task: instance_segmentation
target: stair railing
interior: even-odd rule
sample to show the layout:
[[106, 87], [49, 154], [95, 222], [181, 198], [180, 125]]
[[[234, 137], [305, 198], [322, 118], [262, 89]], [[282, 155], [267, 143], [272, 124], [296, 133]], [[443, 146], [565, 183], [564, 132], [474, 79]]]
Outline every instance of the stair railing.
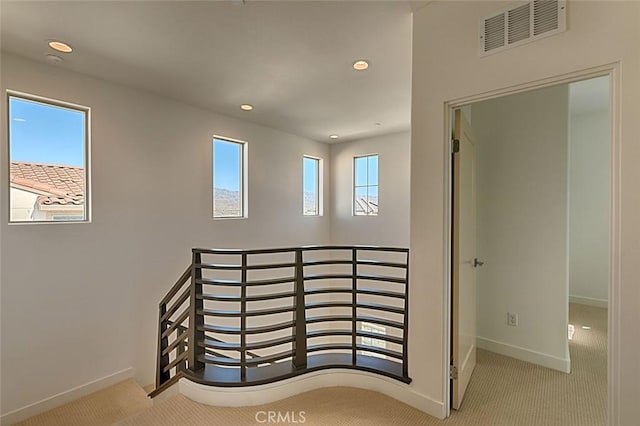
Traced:
[[[307, 247], [249, 250], [213, 249], [193, 249], [191, 264], [159, 304], [159, 318], [156, 388], [150, 395], [155, 396], [184, 376], [199, 383], [217, 386], [242, 386], [263, 384], [322, 369], [333, 368], [349, 368], [381, 374], [408, 383], [412, 380], [408, 377], [408, 249], [370, 246], [311, 246]], [[273, 256], [279, 259], [266, 262], [254, 259]]]
[[190, 265], [159, 304], [159, 316], [156, 379], [156, 391], [160, 391], [169, 386], [179, 379], [186, 367], [184, 362], [189, 354], [187, 341], [189, 329], [188, 325], [191, 301], [191, 288], [192, 268]]

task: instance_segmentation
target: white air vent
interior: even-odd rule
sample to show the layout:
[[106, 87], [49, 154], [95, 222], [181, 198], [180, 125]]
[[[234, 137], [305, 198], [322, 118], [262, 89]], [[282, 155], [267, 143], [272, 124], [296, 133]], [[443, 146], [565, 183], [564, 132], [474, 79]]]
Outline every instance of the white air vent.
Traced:
[[479, 32], [479, 48], [481, 56], [492, 54], [562, 32], [566, 31], [566, 0], [535, 0], [510, 7], [480, 19]]
[[530, 16], [531, 16], [529, 3], [524, 5], [507, 11], [507, 26], [508, 30], [507, 32], [508, 44], [512, 44], [526, 39], [530, 37]]
[[486, 19], [484, 22], [484, 49], [487, 51], [497, 49], [505, 46], [505, 20], [503, 14]]

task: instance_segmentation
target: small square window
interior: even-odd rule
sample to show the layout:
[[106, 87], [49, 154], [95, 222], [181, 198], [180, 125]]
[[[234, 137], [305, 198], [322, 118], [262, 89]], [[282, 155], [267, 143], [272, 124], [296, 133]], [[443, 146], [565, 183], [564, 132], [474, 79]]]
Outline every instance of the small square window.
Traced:
[[89, 122], [89, 108], [75, 106], [56, 101], [43, 100], [37, 97], [9, 92], [8, 96], [9, 158], [10, 179], [9, 202], [9, 222], [14, 223], [43, 222], [85, 222], [89, 220], [88, 167], [89, 138], [88, 134]]
[[322, 160], [320, 159], [308, 156], [303, 156], [303, 215], [308, 216], [322, 216]]
[[354, 181], [353, 204], [353, 215], [374, 216], [378, 215], [379, 198], [378, 195], [378, 154], [363, 156], [354, 158]]
[[246, 161], [246, 143], [217, 138], [213, 138], [213, 218], [242, 218], [247, 216], [245, 165]]

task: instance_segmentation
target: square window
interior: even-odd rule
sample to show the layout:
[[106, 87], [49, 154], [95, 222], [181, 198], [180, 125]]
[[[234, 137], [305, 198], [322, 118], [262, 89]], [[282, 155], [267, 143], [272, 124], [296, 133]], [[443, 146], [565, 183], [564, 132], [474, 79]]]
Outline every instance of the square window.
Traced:
[[322, 160], [320, 159], [308, 156], [303, 156], [303, 215], [308, 216], [322, 216]]
[[242, 218], [247, 216], [245, 167], [246, 159], [246, 143], [214, 138], [213, 143], [213, 218]]
[[354, 158], [354, 181], [353, 204], [353, 215], [374, 216], [378, 215], [378, 154], [363, 156]]
[[89, 220], [88, 168], [89, 136], [89, 108], [66, 104], [62, 102], [45, 100], [33, 96], [11, 93], [8, 94], [9, 159], [10, 179], [9, 202], [9, 223], [45, 222], [85, 222]]

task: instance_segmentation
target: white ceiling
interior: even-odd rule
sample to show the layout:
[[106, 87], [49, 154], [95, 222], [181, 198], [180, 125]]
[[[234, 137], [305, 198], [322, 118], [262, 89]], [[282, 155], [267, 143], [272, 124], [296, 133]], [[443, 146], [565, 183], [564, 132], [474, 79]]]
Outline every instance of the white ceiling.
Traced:
[[[44, 62], [46, 53], [54, 53], [45, 45], [48, 39], [59, 39], [73, 45], [74, 53], [64, 56], [64, 62], [56, 66], [146, 90], [225, 114], [324, 142], [330, 142], [329, 134], [339, 134], [342, 141], [408, 130], [410, 125], [411, 49], [411, 10], [421, 7], [422, 2], [390, 1], [248, 1], [228, 1], [136, 1], [122, 2], [72, 1], [14, 2], [2, 1], [0, 13], [2, 50]], [[351, 68], [353, 61], [364, 57], [372, 63], [368, 71], [356, 72]], [[252, 103], [256, 108], [249, 113], [238, 109], [241, 103]]]

